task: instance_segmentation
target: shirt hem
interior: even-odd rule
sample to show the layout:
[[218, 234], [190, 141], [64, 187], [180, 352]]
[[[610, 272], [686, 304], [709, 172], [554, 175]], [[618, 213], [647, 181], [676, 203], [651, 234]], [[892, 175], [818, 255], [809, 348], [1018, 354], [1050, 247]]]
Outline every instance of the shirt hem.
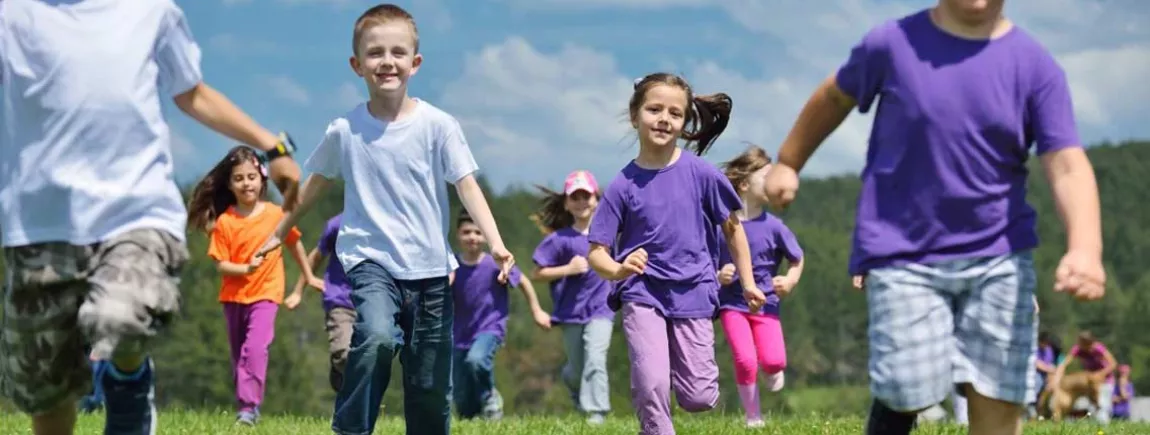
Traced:
[[165, 232], [182, 242], [186, 242], [186, 234], [183, 228], [178, 229], [170, 227], [152, 219], [145, 219], [104, 232], [105, 233], [95, 236], [77, 236], [73, 231], [55, 229], [31, 232], [26, 231], [9, 233], [5, 231], [0, 245], [6, 248], [11, 248], [48, 243], [66, 243], [76, 246], [85, 246], [100, 243], [134, 230], [149, 229]]

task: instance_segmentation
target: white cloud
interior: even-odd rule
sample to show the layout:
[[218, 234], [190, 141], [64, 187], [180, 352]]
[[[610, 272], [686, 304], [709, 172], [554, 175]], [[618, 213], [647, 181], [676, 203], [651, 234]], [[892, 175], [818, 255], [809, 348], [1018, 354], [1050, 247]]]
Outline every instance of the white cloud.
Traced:
[[268, 76], [264, 79], [264, 83], [269, 89], [273, 97], [301, 106], [306, 105], [312, 100], [309, 91], [303, 86], [290, 77], [283, 75]]
[[1060, 57], [1060, 62], [1067, 72], [1079, 122], [1106, 127], [1121, 121], [1144, 122], [1145, 115], [1150, 109], [1150, 87], [1144, 85], [1144, 80], [1150, 76], [1150, 43], [1143, 42], [1110, 49], [1091, 49], [1074, 52]]

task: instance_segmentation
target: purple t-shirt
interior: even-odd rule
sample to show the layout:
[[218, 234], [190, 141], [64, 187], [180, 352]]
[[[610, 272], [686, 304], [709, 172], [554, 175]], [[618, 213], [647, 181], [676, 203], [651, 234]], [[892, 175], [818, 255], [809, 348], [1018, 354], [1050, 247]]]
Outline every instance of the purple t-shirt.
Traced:
[[633, 276], [615, 285], [608, 303], [617, 311], [623, 302], [633, 302], [651, 306], [664, 316], [671, 318], [711, 318], [717, 314], [718, 288], [714, 258], [716, 233], [732, 211], [742, 208], [740, 198], [724, 175], [700, 157], [682, 151], [679, 160], [664, 168], [655, 170], [641, 168], [633, 162], [624, 167], [607, 188], [593, 218], [588, 236], [590, 243], [606, 246], [619, 262], [640, 247], [648, 253], [646, 274]]
[[337, 307], [341, 308], [354, 309], [350, 296], [351, 287], [341, 264], [335, 257], [335, 246], [341, 222], [341, 215], [337, 215], [327, 221], [325, 228], [319, 240], [317, 248], [322, 255], [329, 258], [325, 271], [324, 278], [323, 305], [325, 312]]
[[506, 330], [506, 323], [509, 313], [509, 302], [508, 287], [519, 287], [522, 274], [517, 267], [512, 267], [506, 285], [499, 283], [498, 278], [501, 269], [491, 256], [486, 254], [475, 264], [467, 264], [459, 257], [459, 266], [456, 270], [452, 287], [455, 317], [453, 328], [455, 347], [461, 349], [470, 348], [479, 333], [493, 333], [503, 340]]
[[[592, 270], [580, 275], [565, 276], [551, 283], [551, 294], [553, 303], [552, 322], [564, 324], [585, 324], [593, 319], [602, 318], [611, 319], [615, 315], [606, 302], [612, 287], [611, 283], [601, 278]], [[588, 236], [568, 226], [550, 234], [539, 244], [534, 252], [532, 259], [539, 267], [555, 267], [567, 265], [575, 256], [587, 257], [589, 250]]]
[[[1133, 382], [1127, 382], [1123, 384], [1116, 383], [1113, 392], [1113, 397], [1112, 416], [1130, 418], [1130, 401], [1135, 398], [1135, 392]], [[1122, 402], [1117, 402], [1119, 396], [1122, 390], [1125, 390], [1127, 394], [1127, 400]]]
[[[776, 216], [764, 212], [759, 216], [750, 220], [743, 221], [743, 227], [748, 239], [755, 283], [767, 296], [767, 301], [759, 313], [766, 315], [779, 315], [780, 299], [773, 289], [772, 278], [776, 276], [784, 258], [793, 263], [799, 261], [803, 256], [803, 252], [793, 232]], [[720, 309], [734, 310], [746, 313], [750, 311], [746, 303], [741, 286], [737, 279], [730, 284], [721, 288], [719, 294]], [[726, 239], [720, 235], [719, 267], [733, 263], [729, 249], [725, 249]]]
[[1065, 73], [1048, 51], [1026, 32], [1017, 27], [993, 41], [979, 41], [957, 38], [936, 27], [926, 10], [878, 26], [868, 32], [836, 74], [837, 86], [857, 100], [860, 112], [866, 113], [877, 103], [858, 202], [850, 269], [851, 275], [892, 264], [928, 263], [1030, 250], [1037, 246], [1036, 213], [1026, 201], [1027, 167], [1031, 143], [1039, 155], [1080, 144]]

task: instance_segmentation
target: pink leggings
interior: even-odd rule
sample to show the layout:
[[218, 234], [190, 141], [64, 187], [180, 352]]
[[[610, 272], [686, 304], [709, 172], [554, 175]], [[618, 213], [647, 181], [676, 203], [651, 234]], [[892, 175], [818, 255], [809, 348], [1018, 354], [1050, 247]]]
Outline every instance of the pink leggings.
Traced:
[[756, 382], [757, 369], [760, 364], [764, 372], [771, 374], [783, 371], [786, 366], [786, 352], [781, 323], [776, 315], [754, 315], [732, 310], [720, 310], [720, 320], [732, 352], [735, 368], [736, 384], [741, 385], [750, 385]]

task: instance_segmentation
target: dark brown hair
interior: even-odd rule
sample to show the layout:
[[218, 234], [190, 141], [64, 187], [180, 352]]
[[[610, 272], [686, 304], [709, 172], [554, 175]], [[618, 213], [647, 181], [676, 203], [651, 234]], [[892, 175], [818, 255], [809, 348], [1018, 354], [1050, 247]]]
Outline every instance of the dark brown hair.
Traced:
[[[567, 210], [565, 205], [567, 196], [561, 192], [554, 191], [543, 186], [535, 185], [543, 196], [540, 200], [540, 209], [535, 213], [528, 217], [539, 229], [545, 235], [560, 229], [572, 226], [575, 222], [575, 217]], [[596, 192], [595, 197], [599, 198], [600, 194]]]
[[747, 150], [721, 165], [725, 175], [733, 186], [738, 189], [739, 185], [744, 182], [755, 172], [772, 163], [771, 158], [763, 148], [753, 144], [749, 144]]
[[381, 25], [393, 21], [403, 21], [410, 24], [414, 41], [414, 47], [415, 53], [418, 53], [419, 45], [419, 39], [418, 32], [414, 18], [411, 14], [404, 9], [394, 4], [386, 3], [377, 5], [368, 9], [359, 16], [354, 25], [353, 38], [353, 54], [358, 56], [359, 45], [364, 31], [372, 26]]
[[254, 150], [246, 146], [236, 146], [230, 150], [226, 156], [210, 170], [196, 186], [192, 193], [188, 208], [188, 223], [189, 227], [197, 230], [210, 231], [220, 214], [237, 203], [237, 199], [229, 187], [233, 168], [245, 162], [249, 162], [255, 164], [261, 175], [261, 185], [260, 198], [266, 198], [268, 177], [267, 172]]
[[732, 100], [726, 93], [720, 93], [701, 95], [695, 95], [686, 80], [679, 76], [667, 73], [654, 73], [637, 80], [634, 85], [634, 92], [628, 104], [628, 111], [631, 121], [635, 120], [649, 90], [658, 85], [665, 85], [677, 87], [685, 91], [688, 99], [687, 112], [681, 138], [688, 141], [687, 148], [700, 156], [704, 155], [718, 137], [725, 129], [729, 123], [732, 107]]
[[456, 223], [456, 230], [466, 224], [476, 224], [468, 212], [464, 208], [459, 214]]

